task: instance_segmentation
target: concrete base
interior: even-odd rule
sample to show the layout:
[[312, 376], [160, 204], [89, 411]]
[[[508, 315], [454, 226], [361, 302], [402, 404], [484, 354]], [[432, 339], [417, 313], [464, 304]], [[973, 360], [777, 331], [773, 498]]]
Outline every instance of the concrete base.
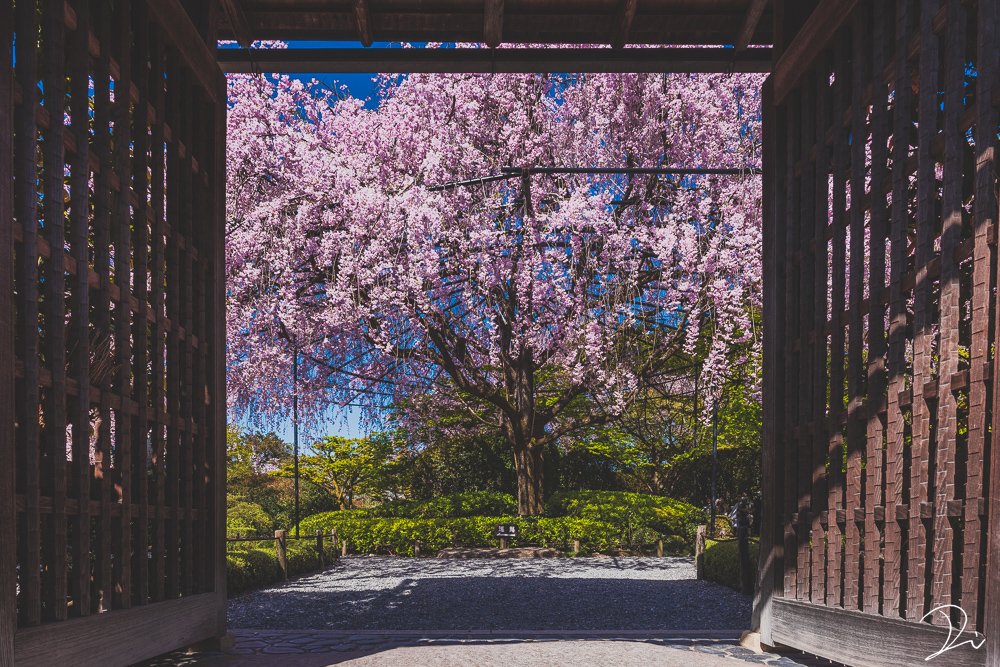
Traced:
[[754, 652], [754, 653], [761, 654], [766, 651], [761, 643], [761, 636], [759, 632], [751, 631], [744, 631], [741, 636], [740, 641], [740, 646]]

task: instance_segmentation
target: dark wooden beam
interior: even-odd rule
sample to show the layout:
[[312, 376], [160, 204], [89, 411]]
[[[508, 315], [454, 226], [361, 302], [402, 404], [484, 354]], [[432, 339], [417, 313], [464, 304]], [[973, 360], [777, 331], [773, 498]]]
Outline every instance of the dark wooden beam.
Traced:
[[[885, 665], [925, 665], [925, 659], [946, 645], [951, 639], [949, 629], [927, 623], [918, 623], [841, 608], [837, 608], [784, 598], [776, 598], [773, 604], [773, 642], [789, 646], [841, 663], [863, 667], [879, 667]], [[983, 635], [974, 636], [972, 629], [954, 639], [953, 649], [938, 658], [950, 667], [982, 667], [985, 663], [985, 649], [978, 649], [964, 640], [975, 640], [975, 644], [981, 646]], [[935, 664], [933, 659], [926, 664]]]
[[[15, 262], [13, 233], [14, 219], [13, 187], [14, 179], [13, 149], [14, 127], [14, 72], [11, 67], [14, 18], [12, 3], [6, 3], [0, 10], [0, 58], [4, 64], [0, 69], [0, 174], [0, 221], [0, 250], [3, 254], [0, 263], [0, 664], [14, 664], [14, 638], [17, 625], [17, 517], [14, 504], [16, 487], [14, 454], [15, 450], [15, 356], [14, 345], [16, 326], [14, 291], [14, 272]], [[26, 175], [20, 171], [22, 181]]]
[[800, 78], [812, 65], [817, 55], [832, 43], [839, 29], [850, 16], [859, 0], [822, 0], [793, 38], [774, 66], [774, 96], [775, 104], [781, 104]]
[[188, 15], [177, 0], [146, 0], [150, 15], [163, 29], [164, 35], [176, 49], [184, 63], [190, 68], [198, 82], [212, 101], [216, 101], [220, 91], [225, 91], [224, 77], [221, 72], [213, 67], [205, 67], [205, 63], [210, 63], [213, 59], [214, 47], [211, 51], [190, 20]]
[[484, 41], [488, 47], [495, 48], [502, 42], [503, 25], [504, 0], [485, 0], [484, 11]]
[[614, 31], [611, 41], [612, 46], [616, 48], [621, 48], [628, 42], [637, 7], [637, 0], [621, 0], [621, 4], [617, 13], [614, 25]]
[[240, 0], [219, 0], [227, 17], [229, 24], [237, 42], [244, 48], [249, 48], [253, 42], [251, 29], [245, 13], [241, 4]]
[[748, 8], [741, 28], [735, 43], [736, 50], [742, 50], [746, 49], [758, 27], [763, 12], [769, 0], [753, 0]]
[[[504, 3], [502, 42], [512, 44], [590, 44], [609, 43], [615, 32], [619, 6], [616, 0], [614, 10], [547, 13], [525, 9], [522, 2], [516, 7], [509, 1]], [[408, 11], [376, 11], [376, 6], [371, 4], [370, 27], [373, 39], [388, 41], [482, 42], [484, 38], [484, 0], [470, 4], [472, 11], [417, 11], [423, 6], [416, 6]], [[636, 14], [628, 36], [628, 43], [665, 45], [714, 46], [732, 43], [745, 18], [745, 10], [732, 10]], [[252, 39], [351, 41], [359, 39], [352, 5], [348, 4], [342, 11], [275, 9], [270, 5], [251, 4], [244, 0], [243, 5], [253, 30]], [[754, 39], [766, 43], [771, 42], [771, 22], [761, 22]]]
[[250, 72], [252, 62], [265, 72], [309, 73], [316, 72], [351, 73], [383, 72], [388, 73], [488, 73], [579, 72], [602, 73], [625, 72], [667, 72], [688, 73], [711, 72], [768, 72], [771, 66], [771, 50], [763, 48], [737, 52], [733, 49], [705, 48], [656, 48], [619, 50], [588, 48], [532, 48], [490, 49], [465, 48], [449, 49], [283, 49], [219, 50], [217, 56], [221, 67], [227, 72]]
[[354, 18], [356, 26], [358, 39], [366, 48], [372, 44], [371, 18], [367, 0], [354, 0], [353, 7]]

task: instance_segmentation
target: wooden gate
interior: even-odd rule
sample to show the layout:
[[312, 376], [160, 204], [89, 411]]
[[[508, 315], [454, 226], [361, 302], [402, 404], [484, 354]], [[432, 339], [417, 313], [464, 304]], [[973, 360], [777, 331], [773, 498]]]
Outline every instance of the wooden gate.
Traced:
[[7, 254], [0, 267], [0, 665], [126, 664], [224, 632], [224, 286], [223, 263], [225, 83], [210, 51], [177, 0], [18, 0], [0, 4], [0, 28], [4, 60], [0, 69], [0, 246]]
[[762, 536], [760, 593], [755, 610], [765, 642], [789, 645], [854, 665], [919, 664], [945, 644], [948, 624], [959, 628], [966, 613], [969, 626], [959, 640], [989, 638], [980, 649], [966, 644], [939, 657], [947, 665], [1000, 665], [1000, 450], [990, 438], [997, 426], [995, 347], [997, 340], [997, 211], [998, 3], [994, 0], [869, 0], [820, 3], [779, 59], [766, 91], [765, 143], [765, 522]]

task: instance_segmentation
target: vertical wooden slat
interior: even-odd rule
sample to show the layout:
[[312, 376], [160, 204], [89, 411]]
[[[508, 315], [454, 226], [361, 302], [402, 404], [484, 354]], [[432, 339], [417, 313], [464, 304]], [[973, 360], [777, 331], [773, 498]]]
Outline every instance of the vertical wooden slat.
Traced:
[[162, 42], [158, 30], [150, 30], [151, 76], [150, 96], [155, 115], [151, 140], [151, 204], [153, 212], [153, 232], [151, 240], [151, 299], [155, 320], [151, 362], [152, 372], [152, 395], [154, 470], [156, 516], [154, 520], [151, 597], [153, 601], [163, 600], [165, 594], [164, 581], [166, 565], [165, 520], [163, 509], [165, 505], [165, 420], [160, 416], [165, 414], [165, 341], [166, 333], [164, 303], [165, 262], [164, 229], [164, 180], [165, 176], [164, 127], [164, 56]]
[[41, 596], [40, 427], [38, 416], [40, 398], [39, 385], [39, 345], [38, 198], [36, 188], [37, 175], [35, 110], [38, 102], [37, 44], [38, 26], [35, 2], [20, 0], [16, 6], [17, 34], [22, 37], [16, 41], [16, 76], [22, 92], [22, 104], [16, 109], [15, 128], [16, 214], [21, 228], [22, 240], [18, 270], [21, 288], [21, 347], [24, 370], [18, 431], [19, 449], [24, 452], [24, 490], [25, 496], [24, 531], [18, 542], [19, 560], [23, 570], [20, 611], [22, 625], [37, 625], [41, 619]]
[[[208, 205], [204, 173], [200, 173], [193, 179], [191, 236], [190, 241], [197, 254], [192, 263], [192, 321], [191, 334], [197, 338], [198, 346], [191, 344], [192, 364], [192, 421], [198, 428], [191, 438], [193, 469], [192, 484], [193, 508], [198, 513], [194, 523], [192, 592], [200, 592], [205, 581], [206, 555], [210, 540], [205, 531], [207, 514], [205, 510], [205, 459], [204, 444], [207, 431], [205, 421], [205, 399], [207, 391], [204, 374], [204, 359], [208, 343], [204, 331], [205, 307], [205, 295], [208, 277], [205, 271], [205, 234], [211, 230], [211, 211]], [[200, 166], [205, 164], [205, 132], [206, 120], [211, 118], [200, 95], [194, 90], [194, 109], [192, 133], [192, 151]]]
[[887, 363], [888, 381], [888, 399], [886, 449], [886, 480], [883, 615], [899, 617], [901, 609], [901, 576], [904, 551], [902, 526], [897, 516], [897, 508], [904, 504], [904, 462], [905, 416], [899, 398], [906, 388], [907, 291], [902, 287], [908, 261], [909, 199], [909, 177], [907, 165], [909, 154], [909, 138], [912, 120], [912, 91], [910, 83], [911, 72], [908, 55], [913, 26], [912, 0], [896, 0], [895, 73], [893, 109], [892, 186], [892, 205], [890, 229], [890, 275], [888, 351]]
[[[793, 347], [786, 349], [784, 382], [790, 388], [783, 409], [783, 425], [788, 439], [784, 454], [783, 483], [788, 491], [783, 509], [784, 533], [784, 580], [783, 597], [797, 598], [797, 559], [798, 501], [795, 491], [796, 465], [801, 446], [797, 421], [797, 402], [801, 399], [797, 389], [798, 367], [794, 345], [799, 336], [798, 323], [799, 300], [798, 295], [799, 280], [793, 279], [785, 280], [785, 341]], [[799, 136], [799, 107], [797, 103], [797, 93], [792, 93], [786, 101], [786, 130], [784, 135], [786, 158], [785, 190], [786, 194], [784, 224], [786, 250], [792, 257], [788, 269], [791, 275], [795, 275], [794, 254], [798, 247], [798, 226], [794, 216], [798, 209], [797, 188], [798, 180], [795, 173], [795, 166], [799, 154], [797, 148]]]
[[166, 393], [168, 419], [166, 449], [166, 502], [170, 512], [166, 533], [166, 597], [176, 598], [180, 589], [179, 575], [180, 555], [180, 462], [179, 411], [181, 386], [178, 329], [180, 322], [179, 260], [180, 202], [181, 165], [178, 145], [179, 111], [181, 98], [179, 60], [173, 48], [168, 51], [167, 88], [167, 118], [173, 132], [167, 150], [166, 212], [169, 234], [166, 240], [166, 312], [170, 325], [167, 335]]
[[869, 613], [878, 613], [881, 599], [881, 526], [876, 523], [875, 510], [883, 506], [884, 413], [886, 409], [885, 355], [886, 351], [885, 327], [886, 307], [886, 248], [888, 208], [884, 193], [888, 163], [888, 91], [882, 80], [886, 59], [885, 54], [888, 43], [886, 10], [887, 0], [875, 0], [872, 13], [871, 66], [873, 74], [871, 118], [870, 219], [868, 280], [869, 302], [867, 349], [867, 408], [865, 486], [865, 537], [863, 610]]
[[[988, 404], [991, 354], [990, 330], [992, 273], [996, 260], [996, 245], [990, 242], [990, 230], [997, 231], [998, 219], [996, 152], [997, 148], [996, 128], [998, 121], [997, 109], [993, 101], [999, 85], [1000, 68], [995, 57], [1000, 45], [997, 22], [1000, 16], [997, 3], [981, 3], [978, 9], [977, 40], [977, 77], [974, 162], [975, 166], [973, 216], [974, 252], [973, 256], [968, 445], [963, 560], [962, 605], [970, 617], [970, 625], [976, 626], [983, 616], [980, 612], [984, 601], [979, 594], [984, 584], [995, 602], [1000, 595], [999, 562], [987, 563], [986, 576], [981, 576], [983, 531], [980, 502], [984, 500], [986, 453], [988, 441], [995, 455], [990, 466], [996, 480], [997, 462], [996, 425], [992, 429], [992, 443], [988, 432]], [[995, 546], [1000, 520], [1000, 513], [996, 513], [997, 482], [991, 482], [989, 541]], [[994, 606], [987, 618], [993, 623], [988, 630], [988, 637], [1000, 637], [1000, 608]], [[1000, 649], [988, 648], [988, 659], [1000, 664]], [[993, 420], [997, 418], [996, 400], [998, 393], [993, 391]]]
[[933, 29], [933, 18], [937, 8], [936, 0], [921, 2], [917, 147], [917, 215], [914, 311], [914, 347], [912, 440], [911, 451], [910, 510], [907, 607], [907, 619], [919, 619], [924, 613], [927, 569], [925, 555], [928, 542], [927, 526], [922, 517], [922, 506], [930, 501], [929, 474], [930, 441], [932, 436], [930, 423], [932, 406], [924, 395], [924, 386], [933, 380], [932, 361], [934, 338], [932, 327], [932, 280], [927, 270], [933, 257], [937, 218], [936, 206], [935, 161], [931, 149], [937, 126], [938, 56], [938, 39]]
[[94, 93], [93, 97], [95, 130], [93, 148], [100, 168], [94, 179], [94, 266], [99, 278], [99, 291], [94, 307], [94, 320], [102, 356], [103, 372], [96, 382], [101, 392], [98, 410], [99, 425], [95, 453], [95, 473], [100, 485], [100, 511], [97, 525], [98, 539], [95, 574], [95, 588], [100, 594], [99, 612], [110, 610], [114, 586], [112, 565], [114, 521], [112, 515], [112, 496], [113, 488], [111, 414], [112, 371], [111, 288], [111, 225], [113, 201], [112, 179], [115, 163], [111, 142], [110, 50], [112, 18], [107, 5], [99, 6], [94, 21], [101, 50], [94, 67]]
[[46, 365], [51, 376], [51, 383], [46, 393], [44, 420], [44, 454], [48, 459], [47, 484], [51, 494], [52, 509], [47, 527], [46, 544], [47, 575], [45, 579], [47, 618], [65, 620], [67, 613], [67, 566], [66, 467], [67, 455], [65, 297], [65, 186], [64, 124], [61, 120], [65, 109], [66, 95], [64, 25], [64, 0], [44, 0], [43, 5], [42, 51], [44, 72], [43, 80], [45, 106], [50, 115], [50, 122], [43, 141], [43, 198], [45, 236], [51, 250], [45, 271], [44, 346]]
[[759, 548], [758, 583], [751, 627], [759, 629], [762, 643], [773, 645], [771, 634], [773, 599], [781, 596], [783, 547], [781, 514], [783, 506], [782, 457], [785, 435], [780, 427], [781, 409], [783, 402], [783, 323], [785, 266], [783, 190], [781, 186], [783, 163], [779, 145], [780, 129], [783, 125], [783, 110], [773, 105], [773, 82], [769, 79], [764, 82], [762, 93], [762, 216], [764, 321], [768, 323], [763, 332], [763, 441], [761, 466], [762, 514]]
[[133, 569], [134, 577], [133, 602], [140, 605], [148, 603], [149, 575], [149, 519], [148, 466], [149, 423], [148, 316], [148, 237], [149, 189], [148, 162], [149, 140], [148, 120], [149, 88], [148, 49], [149, 30], [144, 3], [137, 3], [132, 12], [134, 41], [132, 74], [138, 93], [135, 112], [133, 116], [133, 154], [131, 174], [135, 203], [133, 207], [133, 291], [137, 306], [132, 328], [132, 338], [134, 354], [134, 394], [137, 407], [135, 425], [136, 431], [133, 435], [133, 470], [134, 498], [138, 511], [133, 530]]
[[191, 345], [193, 303], [193, 271], [192, 250], [194, 208], [192, 201], [194, 175], [192, 161], [193, 93], [189, 81], [185, 78], [182, 83], [181, 111], [178, 132], [187, 150], [181, 164], [180, 183], [181, 215], [179, 227], [181, 237], [185, 238], [185, 247], [180, 254], [180, 317], [178, 322], [185, 332], [185, 339], [181, 347], [181, 402], [179, 415], [185, 427], [181, 430], [181, 491], [182, 497], [181, 590], [184, 595], [192, 594], [193, 572], [194, 529], [192, 516], [193, 502], [193, 436], [192, 429], [193, 389], [193, 362], [194, 351]]
[[[840, 38], [835, 49], [834, 110], [833, 134], [831, 251], [831, 314], [830, 391], [828, 454], [830, 460], [829, 475], [826, 581], [826, 605], [831, 606], [843, 606], [842, 563], [843, 559], [842, 530], [838, 514], [844, 507], [845, 482], [842, 467], [844, 462], [843, 449], [844, 441], [843, 434], [845, 383], [845, 324], [844, 319], [846, 295], [846, 217], [846, 177], [849, 155], [848, 133], [842, 121], [849, 105], [849, 40]], [[841, 30], [842, 35], [847, 35], [847, 30]]]
[[90, 154], [89, 47], [90, 25], [89, 2], [81, 0], [73, 4], [76, 16], [76, 28], [71, 37], [68, 61], [71, 79], [71, 129], [76, 147], [71, 166], [70, 198], [71, 208], [71, 248], [76, 267], [71, 293], [72, 336], [71, 345], [73, 375], [78, 387], [71, 410], [73, 459], [76, 479], [77, 514], [74, 529], [71, 590], [74, 616], [85, 616], [90, 614], [90, 582], [91, 578], [90, 551], [91, 518], [90, 513], [90, 480], [91, 476], [90, 453], [90, 294], [89, 277], [90, 255], [89, 241], [90, 231]]
[[218, 599], [216, 636], [222, 637], [227, 633], [226, 602], [227, 595], [225, 543], [226, 527], [226, 489], [225, 485], [226, 457], [226, 320], [225, 226], [226, 216], [226, 130], [227, 124], [226, 81], [220, 74], [217, 78], [219, 91], [213, 102], [212, 156], [210, 177], [212, 182], [211, 283], [211, 330], [209, 339], [211, 343], [210, 368], [211, 385], [210, 392], [210, 419], [212, 475], [210, 486], [213, 506], [211, 516], [214, 547], [212, 561], [213, 589]]
[[853, 15], [852, 28], [850, 189], [850, 244], [848, 378], [846, 504], [847, 509], [844, 578], [844, 608], [857, 609], [861, 606], [860, 574], [861, 542], [862, 533], [853, 513], [853, 509], [862, 507], [862, 456], [865, 438], [863, 407], [863, 324], [862, 301], [865, 270], [865, 216], [864, 201], [865, 179], [866, 109], [862, 102], [868, 58], [866, 29], [867, 21], [861, 6]]
[[114, 313], [115, 341], [117, 379], [115, 389], [123, 407], [115, 412], [114, 460], [116, 477], [120, 488], [121, 514], [116, 538], [115, 579], [115, 605], [126, 609], [131, 606], [132, 596], [132, 421], [127, 406], [133, 399], [131, 338], [132, 316], [128, 297], [131, 293], [131, 192], [130, 183], [131, 105], [129, 92], [132, 84], [131, 27], [131, 3], [123, 3], [116, 14], [119, 76], [115, 83], [115, 172], [119, 180], [119, 189], [113, 218], [115, 283], [121, 294]]
[[[940, 344], [938, 350], [938, 379], [936, 452], [934, 490], [934, 525], [931, 606], [951, 604], [954, 532], [948, 512], [948, 502], [955, 499], [956, 472], [957, 399], [952, 387], [952, 378], [959, 370], [960, 270], [955, 253], [961, 241], [963, 220], [962, 204], [962, 158], [964, 137], [959, 125], [963, 110], [964, 83], [966, 12], [958, 0], [948, 0], [946, 40], [943, 50], [945, 83], [943, 133], [945, 148], [941, 205], [942, 223], [940, 261]], [[948, 620], [941, 614], [935, 614], [932, 621], [947, 624]]]
[[815, 294], [813, 276], [815, 213], [814, 165], [810, 154], [815, 138], [815, 86], [810, 83], [817, 74], [813, 70], [804, 76], [799, 98], [801, 109], [799, 118], [801, 174], [798, 187], [798, 210], [799, 244], [796, 255], [799, 259], [800, 300], [797, 345], [799, 352], [798, 380], [800, 385], [798, 423], [800, 428], [799, 463], [796, 471], [797, 505], [799, 511], [797, 569], [797, 598], [809, 601], [811, 594], [811, 556], [809, 542], [811, 522], [813, 455], [815, 450], [816, 428], [813, 400], [816, 393], [816, 374], [812, 362], [815, 356], [812, 352], [818, 345], [817, 334], [814, 327]]
[[17, 623], [17, 520], [15, 508], [16, 481], [15, 476], [15, 355], [14, 344], [16, 327], [14, 293], [14, 277], [15, 255], [12, 231], [14, 226], [13, 193], [10, 184], [14, 182], [14, 161], [12, 140], [14, 135], [13, 55], [12, 51], [14, 18], [13, 3], [6, 3], [0, 7], [0, 109], [0, 183], [5, 184], [0, 189], [0, 248], [5, 253], [0, 259], [0, 536], [4, 537], [0, 550], [0, 664], [12, 664], [14, 652], [14, 635]]
[[826, 138], [830, 123], [830, 57], [825, 54], [818, 58], [815, 79], [815, 109], [814, 134], [811, 138], [815, 143], [814, 189], [813, 204], [815, 208], [812, 261], [814, 301], [812, 333], [810, 344], [813, 354], [811, 364], [814, 372], [812, 401], [813, 405], [812, 421], [816, 425], [812, 432], [810, 447], [813, 453], [811, 476], [811, 568], [812, 576], [811, 601], [824, 604], [826, 597], [826, 536], [822, 522], [828, 499], [826, 465], [828, 443], [827, 398], [828, 362], [826, 325], [828, 308], [828, 275], [829, 258], [826, 238], [829, 222], [829, 151]]

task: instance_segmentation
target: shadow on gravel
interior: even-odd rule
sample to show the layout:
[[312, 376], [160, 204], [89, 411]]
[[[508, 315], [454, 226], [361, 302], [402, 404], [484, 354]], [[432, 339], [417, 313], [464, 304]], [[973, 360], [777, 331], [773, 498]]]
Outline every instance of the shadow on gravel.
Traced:
[[[379, 587], [376, 574], [345, 573], [343, 577], [336, 575], [336, 588], [326, 590], [309, 585], [308, 579], [234, 599], [230, 604], [231, 627], [280, 629], [517, 631], [522, 630], [725, 630], [749, 628], [751, 605], [750, 598], [709, 582], [688, 579], [666, 580], [615, 577], [613, 572], [590, 572], [588, 577], [558, 576], [429, 576], [425, 566], [417, 574], [394, 569], [392, 585]], [[355, 589], [349, 585], [375, 579]]]

